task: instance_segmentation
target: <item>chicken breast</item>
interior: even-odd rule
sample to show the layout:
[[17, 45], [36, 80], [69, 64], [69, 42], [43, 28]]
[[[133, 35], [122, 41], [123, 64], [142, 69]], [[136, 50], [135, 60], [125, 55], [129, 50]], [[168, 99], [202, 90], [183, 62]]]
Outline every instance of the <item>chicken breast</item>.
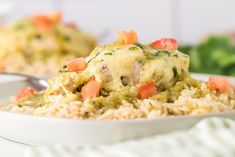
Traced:
[[171, 52], [169, 51], [156, 49], [146, 45], [130, 44], [132, 45], [118, 46], [109, 46], [99, 47], [94, 50], [89, 57], [86, 58], [87, 62], [89, 62], [87, 69], [84, 71], [91, 73], [98, 81], [103, 82], [103, 88], [108, 91], [120, 91], [125, 86], [129, 85], [129, 86], [141, 84], [146, 82], [150, 80], [155, 80], [158, 85], [163, 87], [168, 88], [174, 85], [176, 81], [183, 77], [184, 74], [188, 72], [189, 62], [189, 58], [184, 54], [176, 50]]

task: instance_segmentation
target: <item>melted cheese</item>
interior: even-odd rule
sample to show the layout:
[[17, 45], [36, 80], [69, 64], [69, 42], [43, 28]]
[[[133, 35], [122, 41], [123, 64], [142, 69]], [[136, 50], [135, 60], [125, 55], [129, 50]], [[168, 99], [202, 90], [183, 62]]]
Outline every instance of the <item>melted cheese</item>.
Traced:
[[[126, 46], [102, 47], [96, 48], [86, 59], [89, 63], [86, 71], [91, 73], [96, 79], [98, 81], [103, 83], [103, 88], [109, 91], [120, 91], [124, 86], [121, 79], [122, 77], [126, 77], [130, 79], [129, 85], [135, 85], [142, 84], [150, 80], [155, 80], [157, 84], [165, 87], [166, 88], [171, 87], [183, 74], [188, 72], [189, 62], [189, 57], [178, 51], [169, 52], [165, 51], [161, 51], [150, 47], [143, 49], [135, 45], [124, 45]], [[102, 67], [109, 68], [105, 70], [107, 74], [108, 72], [112, 79], [107, 82], [105, 76], [102, 72]], [[135, 64], [139, 64], [139, 74], [137, 68], [137, 73], [133, 73], [133, 67]], [[139, 77], [139, 80], [137, 82], [133, 81], [132, 77]]]

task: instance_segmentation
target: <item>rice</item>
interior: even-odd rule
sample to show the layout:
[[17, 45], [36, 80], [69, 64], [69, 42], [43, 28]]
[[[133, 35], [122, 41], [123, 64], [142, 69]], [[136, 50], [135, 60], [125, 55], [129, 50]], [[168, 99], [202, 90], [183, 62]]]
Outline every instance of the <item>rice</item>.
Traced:
[[[62, 94], [54, 96], [50, 96], [50, 98], [53, 103], [49, 105], [44, 105], [40, 107], [36, 107], [24, 106], [20, 107], [12, 103], [5, 105], [1, 105], [1, 109], [6, 111], [43, 116], [63, 118], [76, 119], [89, 119], [106, 120], [139, 119], [153, 119], [170, 116], [189, 115], [201, 115], [209, 113], [215, 113], [219, 112], [230, 111], [235, 108], [235, 100], [231, 99], [228, 93], [221, 94], [217, 94], [215, 91], [211, 91], [199, 98], [194, 96], [197, 90], [196, 86], [189, 88], [185, 88], [180, 94], [177, 100], [171, 103], [163, 103], [157, 100], [150, 99], [146, 99], [142, 100], [138, 99], [135, 103], [130, 103], [124, 100], [121, 105], [117, 108], [111, 108], [106, 110], [105, 111], [103, 107], [98, 109], [88, 101], [80, 102], [82, 101], [64, 101]], [[204, 91], [208, 89], [205, 83], [202, 83], [200, 88]]]
[[[53, 74], [58, 71], [58, 67], [63, 65], [64, 61], [69, 58], [82, 57], [87, 56], [93, 49], [96, 45], [96, 38], [92, 35], [74, 27], [67, 25], [62, 21], [51, 21], [50, 25], [48, 25], [48, 29], [43, 31], [38, 28], [37, 23], [35, 23], [35, 16], [31, 16], [33, 17], [24, 18], [18, 21], [13, 22], [0, 29], [0, 71], [9, 72], [14, 72], [28, 74], [32, 74], [36, 75], [41, 76], [45, 74]], [[51, 15], [45, 15], [46, 17]]]

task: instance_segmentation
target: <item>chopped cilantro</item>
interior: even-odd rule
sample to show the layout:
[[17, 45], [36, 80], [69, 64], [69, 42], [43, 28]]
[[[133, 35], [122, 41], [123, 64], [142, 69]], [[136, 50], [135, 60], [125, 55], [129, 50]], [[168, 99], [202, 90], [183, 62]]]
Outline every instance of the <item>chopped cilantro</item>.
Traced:
[[64, 72], [68, 72], [68, 70], [67, 66], [65, 66], [58, 71], [62, 73]]
[[175, 78], [177, 75], [177, 71], [176, 67], [173, 67], [172, 72], [173, 70], [174, 76]]
[[71, 38], [68, 36], [64, 36], [64, 40], [67, 42], [71, 41]]
[[111, 52], [108, 52], [104, 53], [104, 55], [112, 55], [112, 53]]
[[129, 50], [132, 51], [138, 50], [138, 48], [134, 46], [132, 47], [130, 47]]
[[144, 50], [144, 45], [140, 43], [135, 43], [135, 45], [139, 47], [143, 50]]
[[17, 30], [21, 30], [25, 28], [27, 26], [23, 23], [20, 23], [16, 25], [15, 28]]
[[170, 56], [170, 52], [166, 51], [158, 51], [152, 54], [155, 56], [166, 56], [164, 55]]
[[42, 39], [42, 35], [41, 34], [37, 34], [33, 37], [36, 39]]

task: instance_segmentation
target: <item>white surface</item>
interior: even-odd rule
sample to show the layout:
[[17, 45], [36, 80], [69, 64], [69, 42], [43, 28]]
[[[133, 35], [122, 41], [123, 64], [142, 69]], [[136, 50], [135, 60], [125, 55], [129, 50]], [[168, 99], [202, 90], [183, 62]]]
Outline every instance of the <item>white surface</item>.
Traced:
[[181, 5], [179, 9], [181, 18], [180, 19], [180, 23], [181, 27], [180, 28], [181, 34], [180, 38], [182, 42], [193, 42], [197, 41], [203, 37], [207, 34], [212, 33], [223, 33], [229, 31], [235, 31], [235, 20], [233, 20], [235, 15], [235, 11], [234, 7], [235, 5], [235, 1], [233, 0], [180, 0]]
[[7, 2], [9, 3], [4, 3], [6, 2], [2, 3], [1, 2], [0, 9], [0, 17], [5, 16], [13, 11], [14, 7], [14, 4]]
[[[146, 120], [104, 121], [96, 121], [88, 120], [84, 121], [80, 120], [75, 120], [61, 119], [32, 116], [17, 114], [12, 113], [0, 112], [0, 135], [7, 138], [24, 143], [36, 145], [51, 144], [70, 144], [83, 145], [90, 144], [92, 145], [117, 142], [129, 139], [133, 139], [143, 137], [169, 132], [175, 130], [189, 129], [191, 127], [200, 120], [206, 117], [211, 116], [219, 116], [228, 117], [235, 120], [235, 111], [225, 113], [209, 114], [205, 116], [186, 116], [170, 118], [164, 118], [153, 120]], [[207, 80], [208, 76], [204, 75], [196, 74], [198, 75], [193, 75], [199, 79]], [[235, 85], [235, 81], [232, 77], [230, 80], [230, 82]]]
[[103, 42], [109, 42], [117, 39], [117, 30], [127, 30], [134, 29], [138, 32], [140, 40], [147, 43], [151, 42], [160, 37], [167, 37], [173, 35], [172, 31], [171, 14], [172, 5], [170, 0], [148, 0], [148, 3], [144, 0], [101, 0], [97, 1], [91, 0], [79, 0], [75, 1], [71, 0], [63, 0], [62, 8], [65, 14], [66, 20], [71, 21], [76, 21], [80, 24], [81, 28], [85, 28], [88, 30], [90, 30], [96, 34], [100, 34], [101, 32], [106, 30], [110, 33], [108, 38]]
[[11, 142], [0, 137], [0, 156], [3, 157], [24, 157], [24, 150], [28, 147], [26, 146], [12, 142]]

